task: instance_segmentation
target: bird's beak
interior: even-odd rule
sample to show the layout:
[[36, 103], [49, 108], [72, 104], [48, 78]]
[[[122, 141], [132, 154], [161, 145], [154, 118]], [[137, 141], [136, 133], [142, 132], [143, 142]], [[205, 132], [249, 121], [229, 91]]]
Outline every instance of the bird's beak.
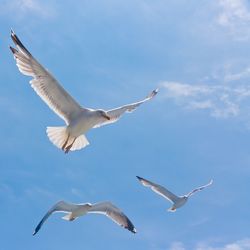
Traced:
[[103, 115], [104, 117], [105, 118], [108, 120], [111, 120], [111, 118], [106, 114]]

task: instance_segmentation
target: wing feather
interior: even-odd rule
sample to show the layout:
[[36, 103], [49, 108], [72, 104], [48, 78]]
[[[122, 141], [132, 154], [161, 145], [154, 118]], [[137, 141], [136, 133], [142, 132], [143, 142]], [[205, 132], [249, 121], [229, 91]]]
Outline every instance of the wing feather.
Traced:
[[77, 205], [69, 203], [63, 201], [59, 201], [46, 213], [42, 219], [38, 224], [33, 233], [34, 236], [40, 229], [44, 223], [49, 217], [49, 216], [55, 212], [71, 212], [78, 207]]
[[144, 186], [149, 187], [155, 192], [171, 202], [174, 203], [180, 199], [181, 198], [177, 196], [168, 190], [164, 187], [154, 183], [150, 181], [145, 179], [138, 176], [136, 176], [138, 179]]
[[134, 233], [136, 233], [136, 230], [133, 224], [132, 223], [124, 213], [118, 208], [111, 203], [109, 202], [102, 202], [92, 205], [93, 206], [89, 209], [88, 213], [98, 213], [103, 214], [107, 216], [114, 221], [114, 222], [123, 227]]
[[209, 186], [213, 183], [213, 180], [209, 180], [211, 181], [207, 184], [200, 187], [196, 188], [187, 194], [186, 196], [189, 197], [195, 193], [196, 192], [200, 191]]
[[158, 89], [154, 89], [147, 97], [140, 101], [130, 104], [125, 105], [117, 108], [106, 111], [107, 116], [111, 119], [109, 120], [105, 119], [98, 124], [93, 128], [95, 128], [112, 123], [113, 123], [120, 119], [120, 118], [124, 113], [128, 112], [132, 112], [139, 106], [145, 102], [150, 100], [158, 93]]
[[10, 47], [16, 61], [17, 66], [21, 73], [25, 75], [33, 77], [33, 79], [29, 82], [34, 90], [49, 107], [68, 124], [74, 115], [81, 112], [81, 107], [64, 89], [50, 73], [37, 61], [25, 47], [13, 31], [11, 31], [11, 37], [16, 46], [17, 49]]

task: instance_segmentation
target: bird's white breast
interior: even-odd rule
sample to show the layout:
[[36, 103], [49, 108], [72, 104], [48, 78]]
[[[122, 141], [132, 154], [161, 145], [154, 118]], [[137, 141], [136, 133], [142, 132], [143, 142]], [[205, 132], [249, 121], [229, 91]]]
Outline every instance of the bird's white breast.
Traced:
[[183, 197], [182, 197], [175, 203], [175, 207], [178, 208], [184, 205], [187, 201], [188, 200]]
[[72, 136], [78, 137], [79, 135], [84, 134], [90, 129], [94, 127], [92, 126], [95, 126], [97, 122], [97, 118], [94, 112], [94, 111], [83, 110], [81, 114], [79, 114], [76, 118], [72, 120], [68, 126], [68, 130]]

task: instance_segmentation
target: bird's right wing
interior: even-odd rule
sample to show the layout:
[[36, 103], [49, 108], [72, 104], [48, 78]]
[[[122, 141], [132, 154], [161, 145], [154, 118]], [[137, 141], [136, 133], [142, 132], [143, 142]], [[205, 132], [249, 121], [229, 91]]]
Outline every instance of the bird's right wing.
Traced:
[[68, 124], [71, 118], [75, 115], [81, 112], [81, 107], [64, 89], [57, 81], [32, 55], [25, 47], [13, 31], [11, 31], [11, 37], [13, 41], [17, 48], [10, 47], [16, 61], [17, 66], [21, 73], [25, 75], [33, 77], [30, 83], [32, 87], [35, 91], [48, 106]]
[[200, 191], [209, 186], [213, 183], [213, 180], [209, 180], [211, 181], [207, 184], [200, 187], [196, 188], [187, 194], [186, 196], [189, 197], [195, 193], [196, 192]]
[[35, 229], [33, 233], [34, 236], [40, 229], [45, 221], [47, 220], [49, 216], [55, 212], [67, 212], [65, 213], [71, 212], [78, 207], [77, 205], [69, 203], [62, 201], [60, 201], [54, 205], [44, 216]]
[[150, 100], [158, 93], [158, 89], [155, 89], [145, 98], [143, 100], [133, 103], [129, 104], [113, 109], [106, 111], [107, 116], [111, 119], [107, 120], [108, 119], [103, 119], [103, 121], [98, 124], [93, 127], [96, 128], [97, 128], [101, 126], [116, 122], [118, 120], [119, 120], [122, 115], [127, 112], [132, 112], [139, 106], [145, 102]]
[[161, 186], [150, 181], [145, 179], [138, 176], [136, 176], [138, 179], [144, 186], [149, 187], [155, 192], [165, 198], [173, 203], [174, 203], [180, 199], [180, 198], [162, 186]]
[[111, 203], [109, 202], [102, 202], [94, 204], [93, 204], [91, 208], [88, 211], [88, 213], [96, 213], [103, 214], [107, 216], [114, 221], [114, 222], [123, 227], [134, 233], [136, 233], [136, 230], [133, 224], [132, 223], [124, 213], [118, 208]]

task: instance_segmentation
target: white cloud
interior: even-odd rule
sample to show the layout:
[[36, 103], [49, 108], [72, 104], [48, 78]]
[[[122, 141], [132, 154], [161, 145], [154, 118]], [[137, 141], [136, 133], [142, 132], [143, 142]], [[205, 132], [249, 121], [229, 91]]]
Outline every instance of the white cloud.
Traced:
[[[191, 249], [198, 250], [249, 250], [250, 248], [250, 239], [248, 238], [245, 239], [236, 241], [237, 242], [229, 243], [221, 246], [211, 246], [210, 244], [204, 243], [199, 243], [194, 247]], [[172, 250], [187, 250], [190, 248], [186, 248], [184, 244], [181, 242], [175, 242], [173, 243], [172, 243], [169, 249]]]
[[245, 115], [247, 111], [250, 107], [250, 101], [248, 104], [247, 102], [250, 95], [250, 86], [235, 86], [226, 84], [222, 85], [196, 84], [191, 84], [175, 82], [163, 82], [162, 85], [165, 90], [165, 98], [172, 99], [180, 106], [187, 110], [208, 110], [211, 116], [219, 118], [223, 118], [234, 117], [241, 115]]
[[249, 250], [250, 248], [250, 239], [242, 239], [244, 240], [240, 240], [233, 243], [229, 243], [225, 245], [220, 247], [216, 247], [210, 246], [206, 244], [199, 244], [196, 248], [196, 250]]
[[167, 95], [171, 97], [171, 96], [178, 97], [183, 97], [196, 96], [200, 94], [204, 94], [209, 93], [212, 91], [211, 88], [208, 87], [204, 85], [192, 85], [183, 83], [173, 82], [167, 82], [163, 84], [168, 90]]
[[42, 9], [43, 9], [39, 2], [38, 2], [34, 0], [20, 0], [16, 3], [19, 5], [20, 9], [26, 11], [26, 10], [31, 11], [43, 12]]
[[245, 40], [249, 38], [250, 38], [250, 26], [249, 28], [250, 20], [250, 12], [249, 5], [246, 0], [219, 0], [218, 3], [220, 9], [220, 13], [217, 17], [217, 23], [221, 26], [227, 29], [232, 36], [233, 34], [235, 38], [239, 40]]
[[170, 250], [185, 250], [185, 248], [182, 242], [173, 242], [170, 247]]
[[250, 77], [250, 67], [248, 67], [246, 68], [240, 72], [238, 73], [230, 73], [226, 75], [225, 76], [224, 80], [227, 81], [227, 82], [241, 80], [239, 79]]
[[35, 0], [14, 0], [10, 1], [7, 1], [3, 4], [1, 8], [0, 13], [4, 15], [11, 15], [11, 17], [13, 17], [13, 12], [16, 19], [17, 18], [27, 17], [27, 14], [31, 14], [41, 16], [39, 17], [47, 18], [54, 17], [55, 13], [54, 9], [43, 1]]

